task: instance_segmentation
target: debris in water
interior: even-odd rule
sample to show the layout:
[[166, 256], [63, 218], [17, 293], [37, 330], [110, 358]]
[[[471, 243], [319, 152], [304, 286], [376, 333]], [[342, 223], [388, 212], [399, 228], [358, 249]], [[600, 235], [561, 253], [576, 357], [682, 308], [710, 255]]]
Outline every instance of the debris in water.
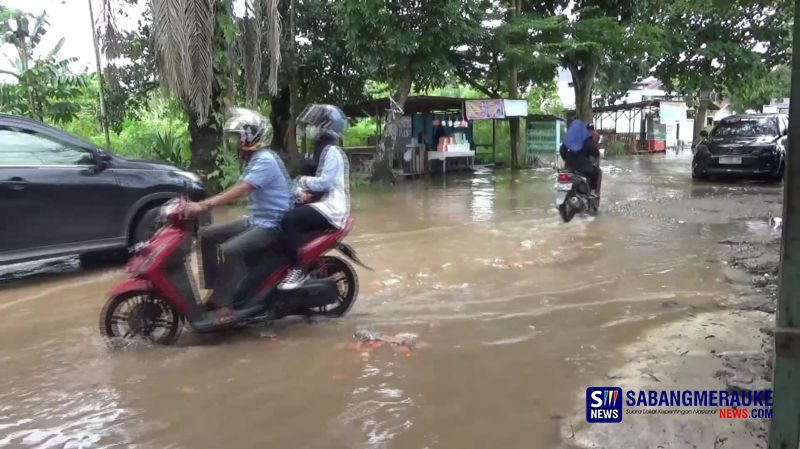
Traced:
[[452, 266], [453, 264], [449, 262], [448, 262], [444, 264], [440, 267], [443, 268], [448, 268]]
[[536, 243], [531, 240], [524, 240], [526, 241], [522, 241], [520, 244], [523, 248], [530, 249], [535, 245], [535, 244]]
[[269, 330], [265, 330], [265, 331], [260, 332], [260, 337], [263, 338], [269, 339], [271, 341], [276, 341], [279, 339], [278, 335], [274, 332]]
[[396, 278], [390, 278], [392, 279], [388, 279], [381, 281], [384, 287], [385, 285], [386, 287], [396, 285], [400, 283], [400, 280]]
[[782, 218], [780, 217], [772, 217], [770, 220], [771, 226], [772, 224], [773, 229], [778, 229], [782, 227]]
[[418, 338], [418, 334], [408, 333], [399, 333], [394, 336], [364, 329], [356, 331], [353, 335], [353, 339], [360, 342], [362, 348], [365, 347], [374, 349], [383, 346], [384, 343], [399, 347], [405, 347], [409, 349], [414, 349], [419, 347]]

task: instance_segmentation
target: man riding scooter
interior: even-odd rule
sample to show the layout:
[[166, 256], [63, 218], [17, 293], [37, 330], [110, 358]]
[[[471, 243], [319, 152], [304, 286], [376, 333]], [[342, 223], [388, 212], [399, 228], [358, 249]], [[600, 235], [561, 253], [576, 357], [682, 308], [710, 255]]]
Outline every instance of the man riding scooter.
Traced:
[[582, 120], [573, 120], [570, 124], [567, 131], [565, 139], [565, 143], [561, 145], [560, 154], [565, 163], [566, 169], [581, 174], [587, 178], [593, 195], [598, 195], [599, 186], [602, 173], [599, 167], [599, 161], [600, 155], [598, 143], [599, 141], [599, 134], [595, 135], [593, 128], [588, 127]]
[[234, 107], [224, 125], [223, 132], [227, 139], [229, 147], [236, 148], [238, 158], [247, 164], [239, 182], [221, 193], [198, 203], [187, 203], [185, 213], [188, 217], [199, 215], [219, 206], [231, 204], [248, 196], [250, 216], [246, 218], [228, 223], [211, 226], [200, 231], [201, 242], [208, 242], [219, 247], [218, 257], [221, 264], [219, 276], [220, 284], [206, 303], [218, 308], [213, 319], [223, 323], [232, 320], [232, 304], [247, 277], [246, 258], [279, 243], [281, 238], [280, 223], [285, 213], [293, 207], [294, 202], [289, 175], [280, 157], [268, 148], [273, 136], [272, 128], [267, 118], [255, 111]]

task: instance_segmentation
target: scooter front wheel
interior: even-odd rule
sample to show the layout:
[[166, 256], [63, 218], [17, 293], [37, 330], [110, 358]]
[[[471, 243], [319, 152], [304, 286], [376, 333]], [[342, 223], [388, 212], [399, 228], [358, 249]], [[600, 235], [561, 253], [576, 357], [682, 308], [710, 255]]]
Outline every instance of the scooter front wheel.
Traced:
[[178, 338], [183, 327], [183, 317], [165, 301], [149, 291], [138, 291], [136, 292], [127, 292], [109, 299], [104, 306], [100, 316], [100, 331], [109, 342], [113, 344], [125, 343], [138, 339], [143, 339], [152, 343], [163, 345], [173, 344]]

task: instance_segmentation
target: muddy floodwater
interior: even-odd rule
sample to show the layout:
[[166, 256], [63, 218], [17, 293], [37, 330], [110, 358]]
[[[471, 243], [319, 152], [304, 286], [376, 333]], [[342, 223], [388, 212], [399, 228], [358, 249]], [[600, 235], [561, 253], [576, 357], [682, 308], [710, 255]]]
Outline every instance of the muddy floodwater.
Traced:
[[[693, 184], [689, 176], [690, 154], [605, 160], [601, 215], [563, 224], [553, 208], [553, 171], [495, 172], [487, 169], [412, 182], [382, 192], [357, 192], [352, 200], [356, 226], [348, 240], [375, 272], [359, 269], [360, 297], [344, 319], [312, 322], [288, 319], [275, 324], [273, 338], [261, 329], [203, 337], [185, 331], [177, 347], [139, 347], [124, 351], [108, 351], [97, 329], [105, 292], [124, 276], [119, 266], [83, 269], [72, 259], [0, 268], [0, 447], [70, 448], [91, 447], [196, 448], [549, 448], [558, 443], [560, 418], [572, 410], [581, 393], [614, 367], [626, 362], [618, 348], [636, 341], [646, 330], [683, 317], [697, 309], [711, 308], [733, 293], [725, 279], [718, 241], [738, 232], [769, 232], [768, 217], [749, 220], [729, 219], [724, 208], [740, 209], [779, 199], [780, 186], [757, 184]], [[416, 334], [417, 347], [356, 347], [351, 336], [357, 331]]]

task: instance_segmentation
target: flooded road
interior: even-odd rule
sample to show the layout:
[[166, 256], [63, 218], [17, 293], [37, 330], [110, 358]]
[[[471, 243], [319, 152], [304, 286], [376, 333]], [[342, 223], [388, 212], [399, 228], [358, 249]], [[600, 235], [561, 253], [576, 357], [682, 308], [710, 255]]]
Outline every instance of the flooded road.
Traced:
[[[96, 327], [105, 292], [123, 276], [119, 267], [83, 270], [70, 260], [1, 268], [7, 280], [0, 293], [0, 447], [287, 448], [462, 448], [469, 447], [550, 448], [559, 441], [559, 420], [574, 407], [579, 393], [625, 361], [617, 348], [636, 341], [648, 329], [715, 306], [734, 293], [726, 281], [718, 241], [740, 233], [770, 232], [763, 204], [780, 203], [781, 186], [754, 184], [692, 184], [689, 174], [690, 154], [619, 159], [605, 163], [601, 215], [563, 224], [553, 206], [552, 171], [494, 172], [487, 170], [403, 184], [391, 190], [354, 194], [355, 229], [348, 240], [375, 272], [360, 271], [360, 296], [351, 313], [341, 320], [309, 322], [287, 319], [276, 324], [273, 339], [256, 329], [225, 335], [199, 336], [186, 331], [177, 347], [108, 351]], [[421, 346], [411, 352], [389, 345], [373, 349], [355, 348], [351, 337], [358, 330], [415, 334]]]

